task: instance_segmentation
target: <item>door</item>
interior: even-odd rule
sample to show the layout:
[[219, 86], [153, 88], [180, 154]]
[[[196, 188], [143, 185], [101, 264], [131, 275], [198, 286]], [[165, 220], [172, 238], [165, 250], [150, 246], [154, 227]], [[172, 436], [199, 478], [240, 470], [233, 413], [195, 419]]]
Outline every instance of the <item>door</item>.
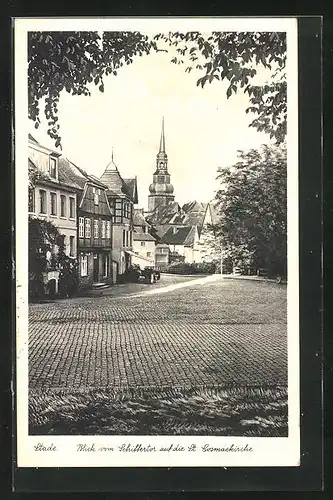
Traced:
[[95, 283], [98, 282], [99, 278], [99, 263], [98, 254], [94, 254], [94, 258], [93, 273], [93, 280]]

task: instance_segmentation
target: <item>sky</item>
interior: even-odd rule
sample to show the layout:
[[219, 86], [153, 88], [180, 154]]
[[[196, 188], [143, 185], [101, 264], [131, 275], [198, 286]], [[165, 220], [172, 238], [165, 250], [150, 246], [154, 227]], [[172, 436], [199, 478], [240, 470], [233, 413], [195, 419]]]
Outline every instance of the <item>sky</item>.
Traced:
[[[161, 52], [135, 58], [132, 64], [119, 69], [117, 76], [111, 75], [105, 78], [105, 90], [103, 94], [93, 84], [90, 97], [72, 96], [64, 91], [61, 95], [59, 109], [60, 134], [62, 138], [63, 154], [86, 171], [100, 177], [111, 159], [113, 147], [115, 161], [123, 178], [138, 176], [139, 207], [147, 208], [148, 198], [148, 188], [155, 168], [163, 115], [165, 122], [166, 150], [169, 159], [168, 168], [174, 188], [175, 198], [181, 205], [191, 200], [206, 202], [213, 198], [218, 185], [216, 178], [218, 166], [232, 165], [237, 160], [237, 150], [256, 148], [265, 143], [270, 143], [269, 136], [248, 126], [254, 116], [245, 112], [249, 99], [242, 91], [227, 99], [226, 94], [227, 84], [216, 80], [203, 88], [196, 86], [196, 80], [204, 74], [200, 71], [184, 72], [185, 65], [170, 64], [171, 54]], [[41, 124], [38, 130], [29, 122], [29, 131], [41, 144], [54, 149], [54, 141], [46, 134], [47, 124], [41, 107]], [[266, 81], [267, 75], [259, 71], [257, 82]]]

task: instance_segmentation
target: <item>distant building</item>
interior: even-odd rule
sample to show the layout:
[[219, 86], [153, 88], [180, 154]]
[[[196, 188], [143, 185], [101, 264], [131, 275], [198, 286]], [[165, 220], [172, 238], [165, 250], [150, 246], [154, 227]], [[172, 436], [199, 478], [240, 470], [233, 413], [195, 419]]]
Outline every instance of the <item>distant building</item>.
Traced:
[[168, 171], [168, 157], [166, 152], [165, 141], [164, 121], [163, 119], [159, 150], [156, 161], [156, 169], [153, 175], [153, 183], [149, 186], [148, 205], [148, 210], [145, 217], [151, 228], [151, 233], [156, 237], [157, 242], [167, 244], [169, 248], [169, 261], [179, 259], [189, 263], [201, 262], [205, 260], [209, 261], [214, 259], [211, 250], [214, 245], [215, 234], [212, 228], [217, 219], [216, 211], [212, 203], [201, 203], [197, 201], [192, 201], [181, 206], [175, 199], [173, 186], [170, 182], [170, 175]]
[[164, 205], [160, 205], [155, 209], [153, 213], [147, 216], [148, 221], [160, 241], [168, 245], [170, 250], [170, 254], [173, 261], [178, 254], [186, 263], [198, 263], [204, 261], [210, 261], [215, 259], [212, 252], [215, 236], [213, 228], [217, 221], [217, 214], [213, 203], [202, 203], [195, 201], [187, 203], [182, 207], [175, 201]]
[[132, 261], [133, 249], [133, 221], [134, 205], [138, 203], [137, 178], [123, 179], [119, 172], [118, 168], [114, 162], [112, 154], [112, 160], [107, 166], [100, 179], [107, 187], [107, 196], [113, 215], [112, 252], [112, 260], [113, 272], [118, 278], [125, 273], [130, 266]]
[[134, 254], [132, 257], [132, 264], [137, 264], [141, 267], [145, 267], [147, 266], [151, 267], [155, 267], [155, 238], [148, 233], [139, 233], [133, 232], [133, 250]]
[[164, 118], [162, 121], [162, 128], [159, 149], [156, 160], [156, 169], [153, 175], [153, 183], [149, 186], [148, 207], [148, 214], [152, 213], [159, 205], [166, 205], [169, 203], [174, 201], [174, 197], [173, 193], [174, 189], [170, 181], [170, 175], [168, 171], [168, 157], [165, 150]]
[[84, 289], [103, 284], [111, 284], [115, 282], [115, 277], [112, 272], [111, 258], [112, 242], [112, 219], [113, 215], [107, 197], [107, 186], [97, 178], [89, 174], [64, 157], [60, 157], [59, 161], [63, 174], [69, 180], [76, 185], [79, 190], [77, 211], [78, 227], [78, 251], [79, 285], [80, 289]]
[[155, 246], [156, 240], [149, 232], [150, 226], [145, 219], [144, 215], [142, 210], [135, 209], [133, 219], [133, 226], [134, 230], [133, 235], [133, 253], [136, 254], [132, 256], [132, 264], [136, 264], [143, 268], [148, 266], [151, 267], [155, 267]]
[[197, 226], [187, 226], [181, 227], [173, 226], [164, 234], [161, 240], [169, 246], [171, 252], [176, 253], [180, 256], [183, 257], [185, 262], [195, 262], [197, 261], [194, 254], [193, 254], [188, 250], [199, 241]]
[[169, 258], [170, 250], [168, 245], [163, 243], [159, 243], [156, 245], [155, 254], [155, 266], [157, 270], [162, 270], [166, 268], [169, 264]]

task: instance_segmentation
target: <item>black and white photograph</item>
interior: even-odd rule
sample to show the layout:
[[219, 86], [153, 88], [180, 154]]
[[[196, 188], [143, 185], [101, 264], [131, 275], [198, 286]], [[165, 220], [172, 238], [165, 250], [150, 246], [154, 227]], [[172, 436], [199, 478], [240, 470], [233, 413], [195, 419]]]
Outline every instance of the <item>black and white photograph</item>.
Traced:
[[17, 415], [18, 463], [22, 466], [176, 466], [299, 465], [298, 286], [297, 32], [295, 19], [152, 18], [140, 19], [57, 19], [16, 19], [15, 27], [15, 121], [17, 324]]

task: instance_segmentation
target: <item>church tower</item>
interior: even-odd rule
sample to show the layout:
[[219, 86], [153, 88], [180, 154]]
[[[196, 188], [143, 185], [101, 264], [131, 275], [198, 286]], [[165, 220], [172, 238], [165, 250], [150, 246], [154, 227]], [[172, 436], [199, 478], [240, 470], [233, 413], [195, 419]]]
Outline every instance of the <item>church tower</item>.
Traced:
[[174, 201], [174, 197], [173, 193], [174, 189], [170, 181], [170, 175], [168, 172], [168, 158], [165, 149], [164, 117], [162, 120], [162, 128], [159, 149], [156, 160], [156, 169], [153, 175], [153, 183], [149, 186], [148, 205], [148, 212], [152, 213], [157, 206], [167, 204]]

